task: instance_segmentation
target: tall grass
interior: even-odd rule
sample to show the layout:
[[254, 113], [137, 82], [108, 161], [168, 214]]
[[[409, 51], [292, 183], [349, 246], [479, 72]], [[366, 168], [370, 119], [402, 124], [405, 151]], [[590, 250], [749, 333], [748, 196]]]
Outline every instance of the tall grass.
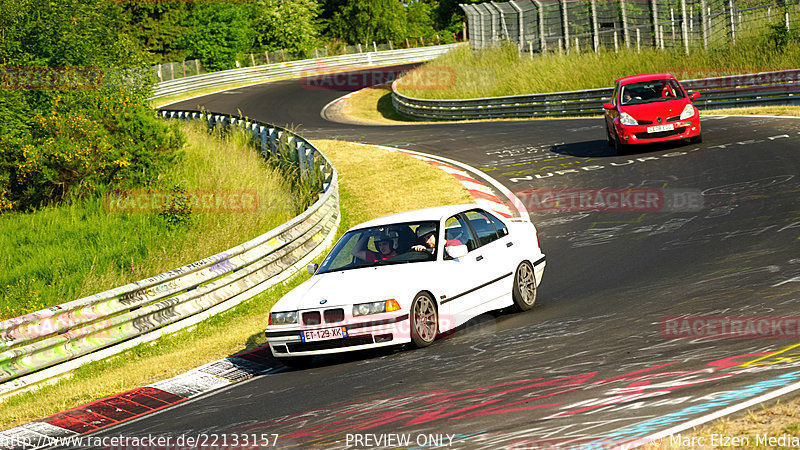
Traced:
[[430, 99], [451, 99], [488, 97], [579, 90], [612, 86], [616, 78], [639, 73], [668, 72], [681, 79], [700, 78], [797, 68], [800, 60], [800, 40], [794, 34], [787, 43], [777, 39], [781, 31], [777, 26], [740, 31], [736, 44], [718, 43], [707, 51], [694, 47], [688, 57], [681, 49], [661, 50], [643, 47], [640, 54], [634, 49], [622, 49], [619, 53], [602, 48], [599, 53], [548, 53], [540, 55], [519, 54], [516, 46], [506, 45], [480, 51], [473, 51], [466, 47], [461, 47], [429, 62], [420, 69], [444, 75], [454, 71], [454, 83], [415, 83], [421, 77], [405, 76], [400, 80], [398, 89], [406, 96]]
[[109, 211], [102, 196], [85, 199], [71, 199], [65, 204], [43, 208], [31, 213], [13, 213], [0, 215], [0, 319], [12, 317], [76, 299], [157, 274], [209, 256], [258, 236], [288, 220], [302, 210], [305, 201], [294, 194], [285, 176], [267, 164], [249, 143], [249, 138], [242, 132], [209, 133], [201, 123], [181, 124], [186, 140], [183, 162], [160, 175], [159, 185], [169, 189], [221, 191], [232, 190], [251, 190], [257, 193], [257, 210], [230, 213], [185, 211], [177, 216], [157, 212], [147, 213], [140, 212], [126, 213]]

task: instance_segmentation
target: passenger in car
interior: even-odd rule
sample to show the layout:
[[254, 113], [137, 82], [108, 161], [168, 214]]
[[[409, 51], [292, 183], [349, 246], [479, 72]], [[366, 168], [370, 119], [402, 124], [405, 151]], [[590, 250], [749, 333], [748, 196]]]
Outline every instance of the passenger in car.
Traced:
[[393, 240], [390, 236], [381, 234], [374, 237], [373, 241], [377, 251], [377, 253], [367, 248], [370, 235], [365, 233], [358, 241], [351, 253], [355, 257], [367, 263], [372, 263], [378, 261], [383, 261], [396, 256], [397, 254], [393, 246]]

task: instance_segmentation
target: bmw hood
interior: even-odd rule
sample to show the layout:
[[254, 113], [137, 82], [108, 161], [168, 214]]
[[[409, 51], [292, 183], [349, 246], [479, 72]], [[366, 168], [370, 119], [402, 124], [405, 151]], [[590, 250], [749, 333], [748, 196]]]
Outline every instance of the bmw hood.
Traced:
[[409, 291], [421, 285], [415, 282], [425, 283], [426, 272], [430, 272], [430, 263], [413, 263], [361, 268], [315, 275], [294, 289], [279, 300], [271, 311], [286, 311], [312, 309], [335, 306], [347, 306], [356, 303], [370, 302], [402, 297]]

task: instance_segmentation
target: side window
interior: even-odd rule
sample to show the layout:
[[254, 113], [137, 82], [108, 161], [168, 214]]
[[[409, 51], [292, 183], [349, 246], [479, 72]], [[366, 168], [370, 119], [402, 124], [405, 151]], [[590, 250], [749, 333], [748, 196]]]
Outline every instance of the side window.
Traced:
[[469, 251], [471, 251], [477, 248], [477, 243], [467, 223], [459, 216], [454, 216], [447, 219], [445, 226], [445, 237], [446, 241], [457, 241], [464, 245], [466, 245]]
[[620, 86], [618, 85], [616, 85], [611, 99], [611, 103], [616, 106], [618, 103], [618, 96], [620, 92]]
[[509, 234], [508, 230], [505, 224], [499, 219], [493, 215], [487, 212], [486, 214], [491, 220], [496, 230], [499, 237], [501, 238]]
[[486, 214], [480, 211], [470, 211], [465, 214], [476, 233], [480, 245], [485, 245], [499, 238], [494, 226]]

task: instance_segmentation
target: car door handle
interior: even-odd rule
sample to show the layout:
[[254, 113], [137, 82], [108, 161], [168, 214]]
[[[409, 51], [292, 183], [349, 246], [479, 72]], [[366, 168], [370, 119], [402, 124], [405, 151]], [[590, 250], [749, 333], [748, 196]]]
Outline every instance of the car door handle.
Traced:
[[483, 256], [481, 255], [480, 255], [476, 257], [476, 261], [480, 261], [483, 260]]
[[506, 242], [506, 247], [510, 247], [513, 246], [513, 242], [508, 242], [507, 244]]

